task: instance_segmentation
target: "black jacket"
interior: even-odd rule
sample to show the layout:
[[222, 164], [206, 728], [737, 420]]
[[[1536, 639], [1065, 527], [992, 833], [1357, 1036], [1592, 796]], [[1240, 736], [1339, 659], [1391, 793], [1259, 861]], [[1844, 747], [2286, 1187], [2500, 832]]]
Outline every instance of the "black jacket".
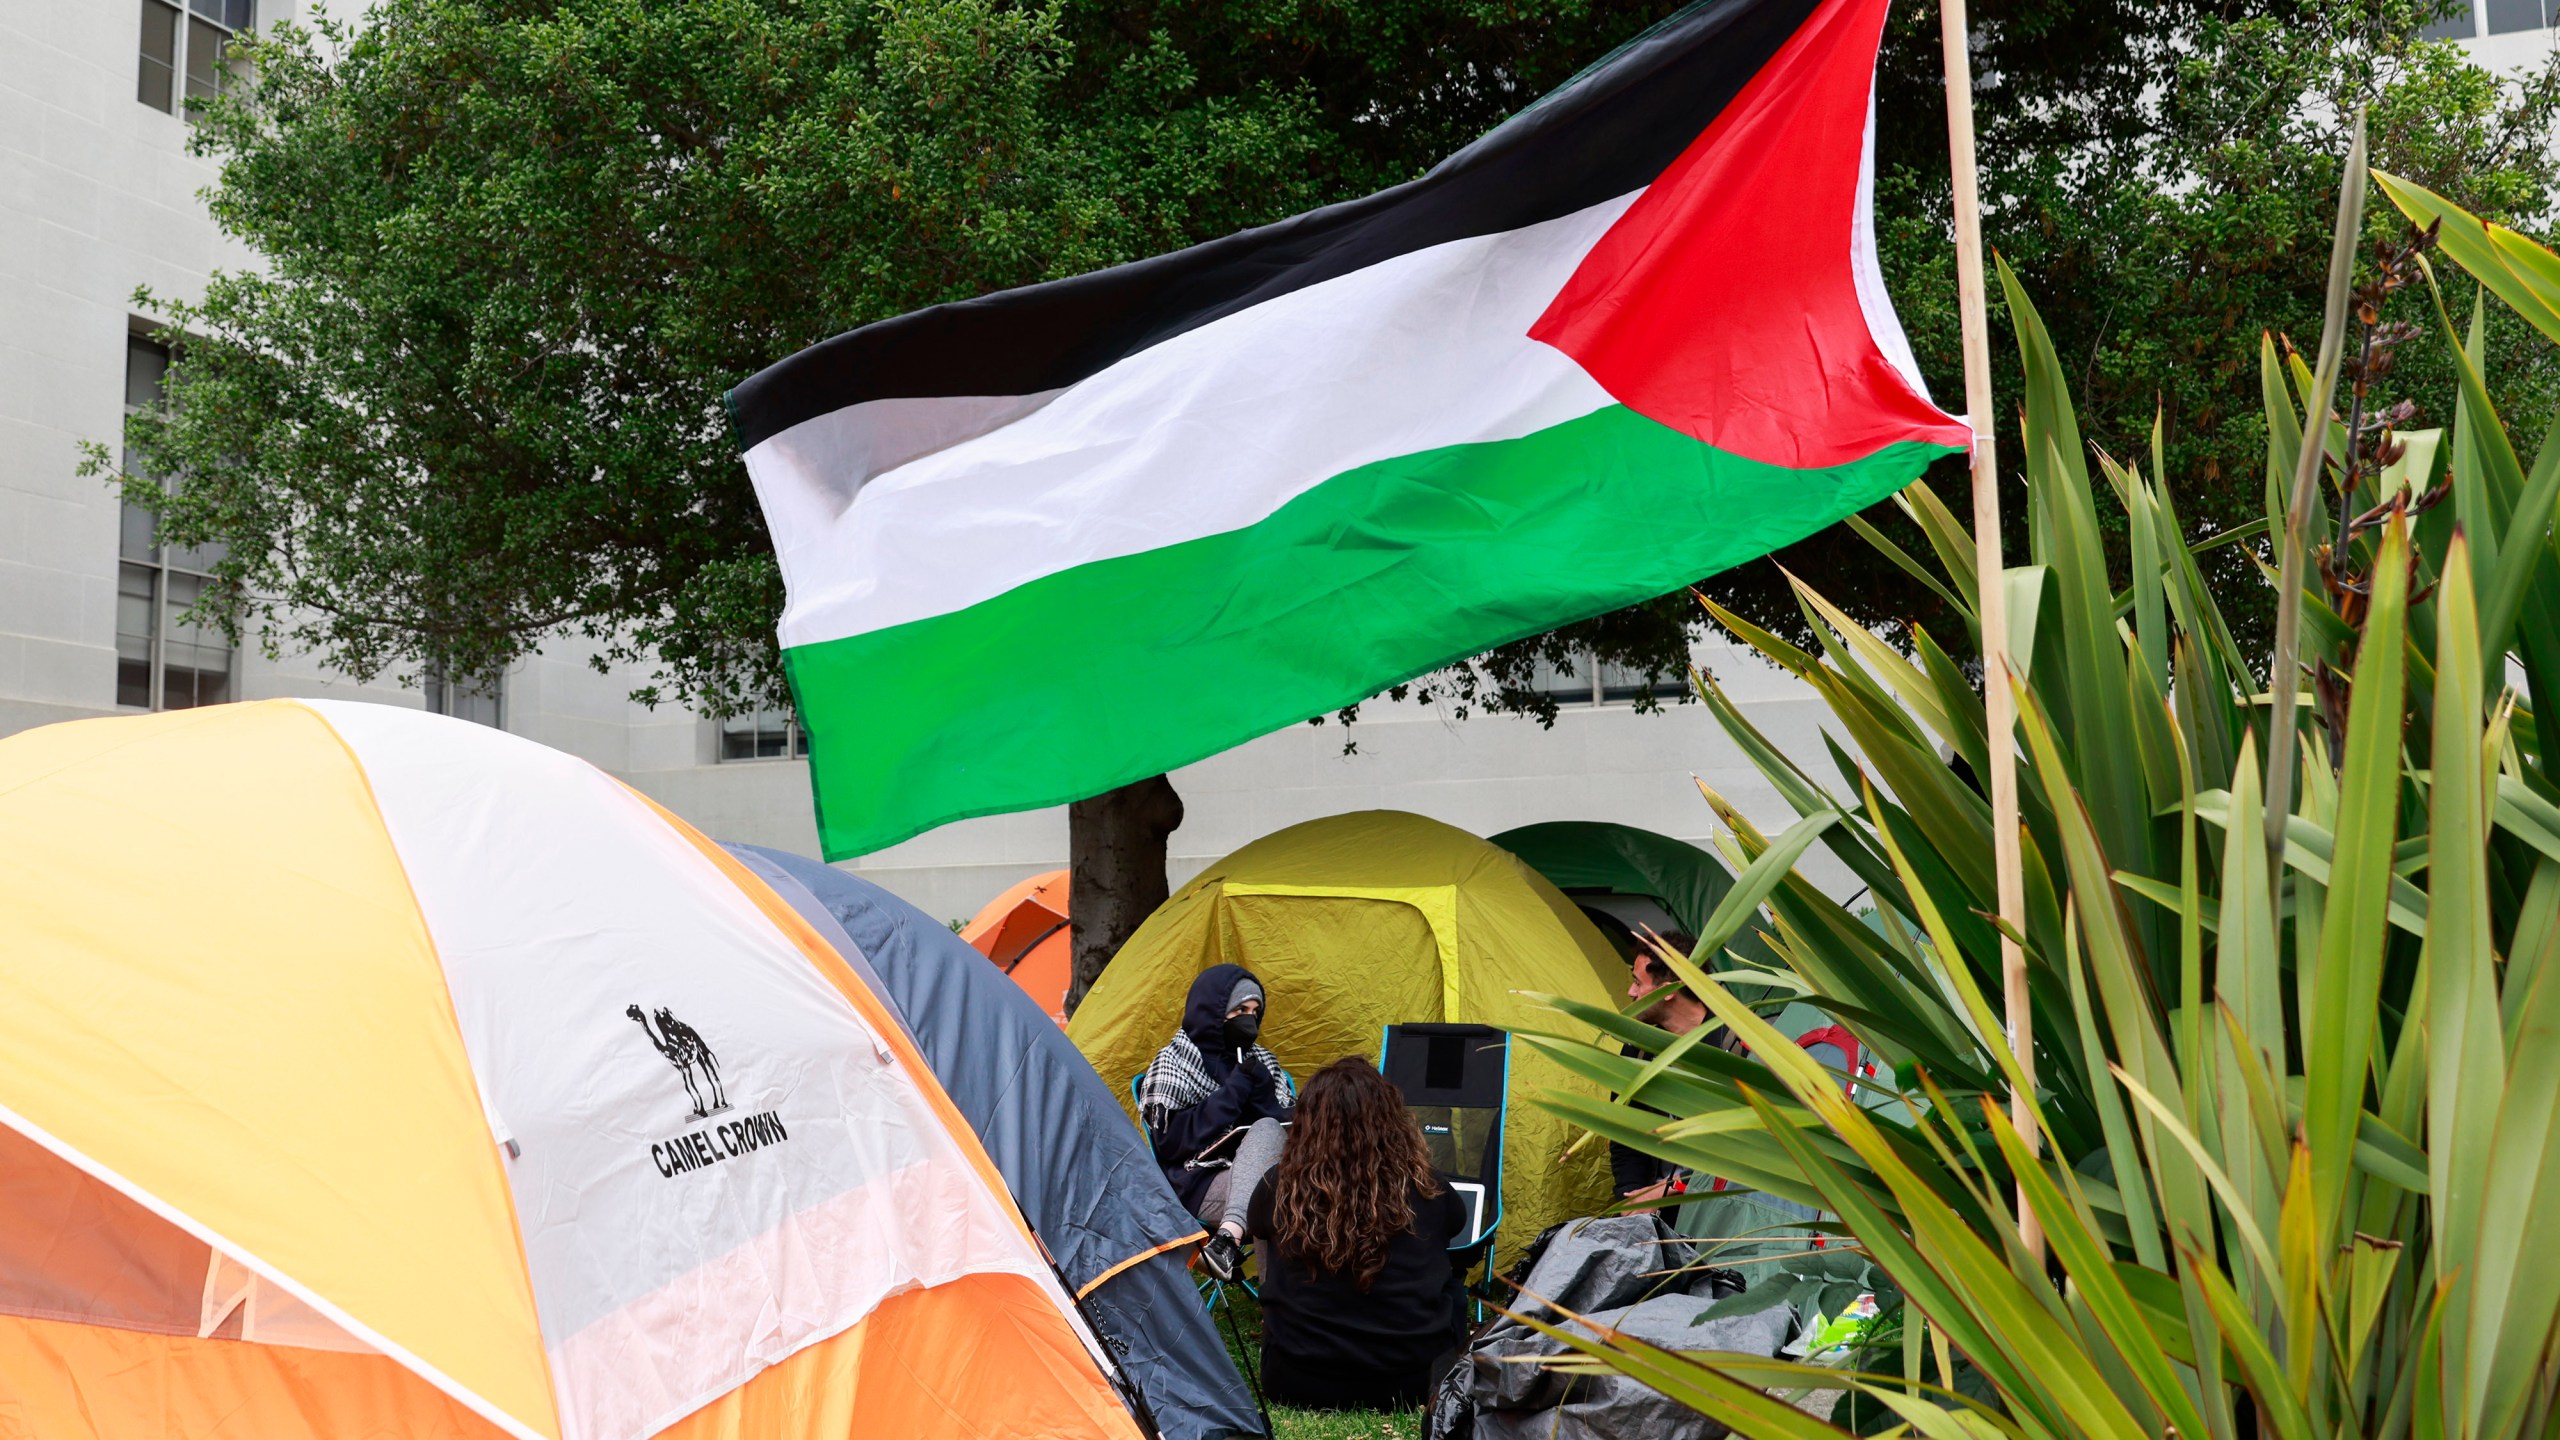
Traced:
[[[1683, 1167], [1612, 1140], [1608, 1145], [1614, 1194], [1621, 1196], [1685, 1173]], [[1622, 1046], [1621, 1055], [1650, 1061], [1652, 1054], [1632, 1044]], [[1637, 1107], [1656, 1114], [1651, 1107], [1638, 1102]]]
[[[1611, 1140], [1609, 1150], [1614, 1189], [1617, 1195], [1622, 1196], [1662, 1181], [1679, 1179], [1689, 1173], [1686, 1168]], [[1748, 1054], [1748, 1049], [1737, 1042], [1728, 1028], [1719, 1025], [1709, 1036], [1706, 1043], [1735, 1054]], [[1629, 1058], [1652, 1060], [1653, 1054], [1630, 1043], [1622, 1046], [1621, 1054]], [[1654, 1108], [1637, 1101], [1636, 1108], [1659, 1114]]]
[[1611, 1140], [1609, 1150], [1613, 1189], [1616, 1195], [1622, 1197], [1631, 1193], [1686, 1174], [1683, 1167]]
[[1414, 1227], [1390, 1240], [1384, 1266], [1365, 1293], [1347, 1273], [1320, 1271], [1283, 1251], [1275, 1235], [1274, 1177], [1266, 1176], [1250, 1202], [1247, 1229], [1256, 1242], [1263, 1312], [1262, 1383], [1271, 1402], [1318, 1409], [1389, 1409], [1414, 1407], [1427, 1399], [1439, 1363], [1461, 1347], [1465, 1334], [1465, 1295], [1461, 1277], [1447, 1247], [1465, 1231], [1468, 1207], [1445, 1183], [1437, 1197], [1413, 1193]]
[[1191, 983], [1181, 1027], [1199, 1049], [1204, 1067], [1219, 1088], [1192, 1106], [1172, 1113], [1160, 1127], [1150, 1127], [1156, 1161], [1184, 1204], [1196, 1211], [1216, 1171], [1190, 1169], [1187, 1162], [1231, 1129], [1262, 1117], [1285, 1118], [1291, 1113], [1276, 1076], [1260, 1063], [1246, 1063], [1247, 1053], [1225, 1040], [1226, 1002], [1240, 979], [1256, 978], [1241, 966], [1221, 964], [1204, 971]]

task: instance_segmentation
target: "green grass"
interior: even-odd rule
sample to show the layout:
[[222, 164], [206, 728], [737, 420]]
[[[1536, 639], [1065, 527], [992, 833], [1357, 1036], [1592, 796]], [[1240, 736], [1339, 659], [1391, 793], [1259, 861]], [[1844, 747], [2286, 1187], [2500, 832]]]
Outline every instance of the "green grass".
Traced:
[[[1304, 1410], [1274, 1405], [1269, 1408], [1275, 1440], [1421, 1440], [1424, 1412], [1338, 1411]], [[1236, 1363], [1250, 1374], [1258, 1374], [1260, 1362], [1261, 1311], [1257, 1301], [1239, 1285], [1227, 1289], [1227, 1300], [1212, 1318]]]

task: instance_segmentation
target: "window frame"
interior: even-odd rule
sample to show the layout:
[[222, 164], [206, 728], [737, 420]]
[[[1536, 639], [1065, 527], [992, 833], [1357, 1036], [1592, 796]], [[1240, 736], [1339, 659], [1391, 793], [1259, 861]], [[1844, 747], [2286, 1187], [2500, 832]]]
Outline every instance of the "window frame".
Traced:
[[[138, 61], [137, 100], [152, 109], [174, 115], [184, 88], [181, 81], [185, 10], [164, 0], [140, 0], [140, 28], [137, 47]], [[152, 52], [156, 30], [163, 43], [161, 56]]]
[[[137, 51], [137, 101], [151, 109], [193, 122], [190, 100], [220, 94], [243, 76], [241, 70], [219, 53], [243, 34], [254, 33], [257, 22], [257, 0], [139, 0]], [[166, 35], [166, 58], [153, 55], [151, 46], [156, 33]], [[203, 76], [194, 74], [205, 45], [217, 52], [210, 61], [202, 62]]]
[[[440, 668], [430, 666], [420, 680], [427, 711], [504, 731], [508, 715], [506, 675], [502, 672], [488, 678], [456, 684]], [[465, 706], [476, 710], [479, 701], [488, 706], [488, 717], [466, 712]]]
[[[151, 713], [231, 702], [241, 681], [239, 647], [225, 638], [219, 646], [223, 657], [219, 698], [172, 707], [169, 703], [170, 648], [177, 619], [194, 606], [172, 609], [173, 576], [195, 581], [199, 592], [221, 583], [209, 568], [219, 560], [178, 554], [159, 540], [156, 515], [121, 495], [116, 555], [118, 607], [116, 709]], [[144, 599], [148, 629], [141, 635], [146, 676], [140, 703], [127, 699], [125, 641], [131, 633], [121, 623], [126, 579], [135, 572], [148, 577]], [[160, 367], [150, 386], [152, 402], [164, 393], [166, 369], [175, 359], [173, 350], [151, 339], [136, 323], [127, 333], [123, 414], [128, 418], [148, 408], [151, 402], [136, 400], [134, 360], [138, 352], [156, 352]], [[141, 525], [142, 545], [131, 545], [137, 524]], [[208, 671], [196, 665], [188, 672], [199, 677]], [[191, 632], [206, 633], [202, 625], [189, 625]], [[206, 649], [200, 640], [179, 642]], [[151, 477], [166, 489], [167, 477]]]
[[[1641, 676], [1633, 680], [1613, 680], [1610, 672], [1624, 668], [1601, 663], [1594, 648], [1587, 646], [1578, 649], [1572, 658], [1577, 672], [1569, 676], [1558, 672], [1537, 689], [1561, 706], [1583, 706], [1598, 708], [1616, 704], [1633, 704], [1643, 693], [1647, 685]], [[1668, 676], [1653, 684], [1658, 697], [1676, 688]]]
[[[798, 721], [796, 709], [791, 707], [762, 707], [742, 714], [710, 719], [713, 731], [712, 752], [714, 764], [757, 764], [809, 759], [808, 734]], [[762, 739], [769, 731], [767, 717], [777, 717], [780, 726], [781, 748], [776, 754], [756, 753], [762, 749]], [[740, 735], [753, 737], [748, 753], [732, 754], [730, 746], [732, 738]], [[753, 729], [734, 732], [729, 726], [741, 719], [753, 720]]]
[[[2465, 0], [2456, 13], [2427, 23], [2416, 32], [2422, 39], [2462, 41], [2516, 34], [2526, 34], [2560, 28], [2560, 5], [2551, 0], [2478, 0]], [[2530, 22], [2522, 24], [2508, 23], [2518, 17], [2498, 13], [2519, 4], [2531, 4], [2537, 13]]]
[[[2477, 35], [2483, 37], [2531, 33], [2552, 29], [2554, 20], [2552, 0], [2476, 0], [2472, 6]], [[2519, 6], [2529, 7], [2533, 13], [2525, 23], [2513, 23], [2521, 17], [2500, 12], [2514, 10]]]

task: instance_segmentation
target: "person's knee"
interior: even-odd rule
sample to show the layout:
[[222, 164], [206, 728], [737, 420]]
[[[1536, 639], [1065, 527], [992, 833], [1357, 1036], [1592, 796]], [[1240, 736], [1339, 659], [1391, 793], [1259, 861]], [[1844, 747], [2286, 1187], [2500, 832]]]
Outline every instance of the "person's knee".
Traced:
[[1247, 1136], [1276, 1141], [1285, 1139], [1286, 1129], [1282, 1121], [1269, 1117], [1263, 1117], [1255, 1120], [1248, 1129]]

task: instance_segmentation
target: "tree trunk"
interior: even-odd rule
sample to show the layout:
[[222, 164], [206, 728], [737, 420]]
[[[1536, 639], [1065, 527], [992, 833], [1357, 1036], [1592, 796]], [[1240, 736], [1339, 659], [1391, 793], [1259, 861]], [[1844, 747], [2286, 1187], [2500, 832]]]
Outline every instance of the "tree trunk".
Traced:
[[1167, 840], [1184, 818], [1182, 801], [1166, 777], [1159, 775], [1069, 805], [1071, 978], [1063, 1006], [1070, 1017], [1120, 947], [1168, 897]]

